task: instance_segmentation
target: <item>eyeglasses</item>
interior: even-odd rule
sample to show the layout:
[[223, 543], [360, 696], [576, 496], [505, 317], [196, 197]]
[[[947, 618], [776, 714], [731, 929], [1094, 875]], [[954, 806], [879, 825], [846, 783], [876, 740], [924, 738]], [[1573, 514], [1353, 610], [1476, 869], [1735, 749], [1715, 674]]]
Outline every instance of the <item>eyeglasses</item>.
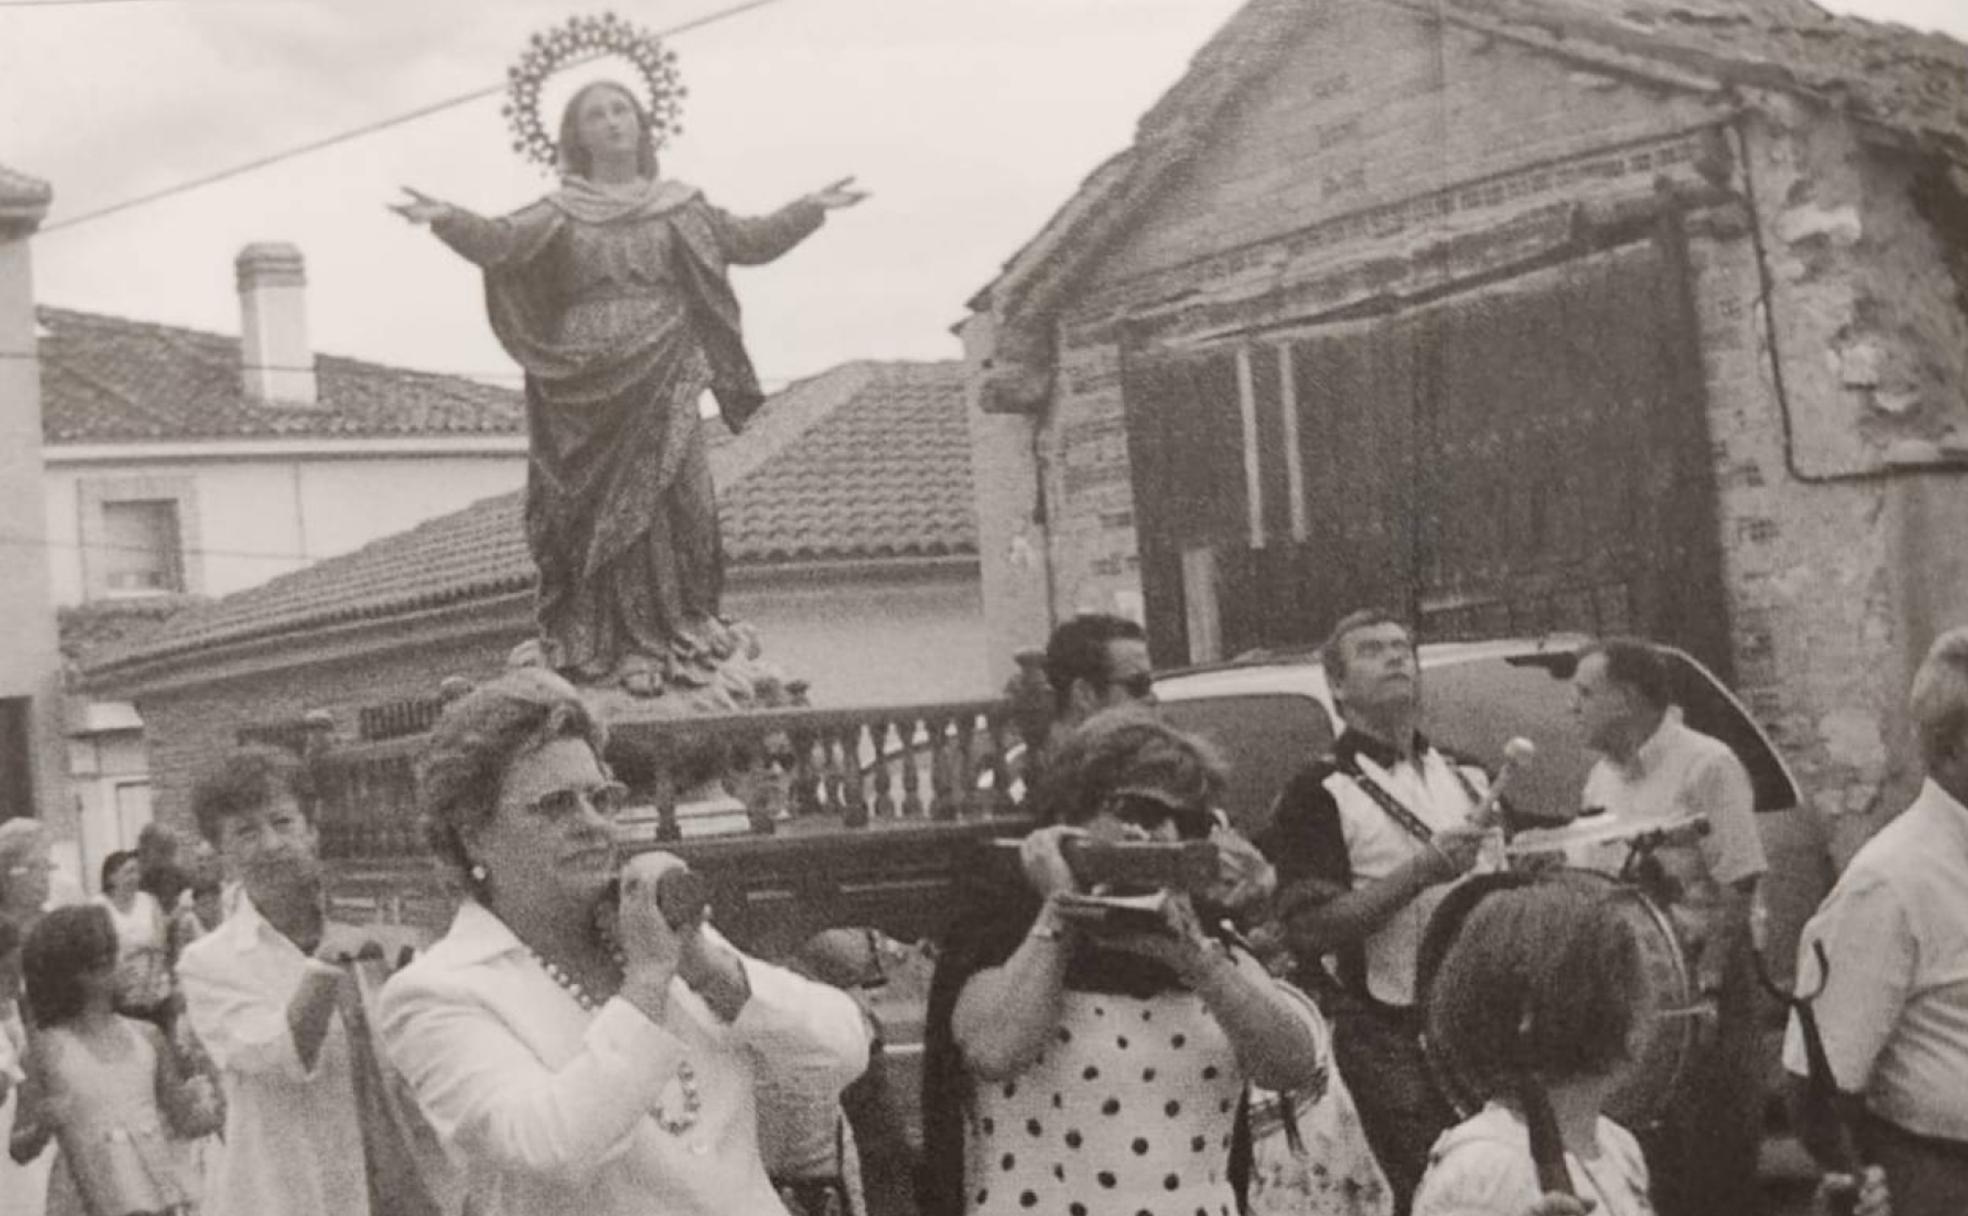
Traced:
[[616, 781], [588, 788], [566, 788], [550, 791], [534, 799], [525, 808], [534, 815], [557, 822], [572, 818], [586, 805], [604, 818], [612, 819], [618, 816], [627, 805], [630, 792], [627, 787]]
[[1154, 691], [1154, 673], [1143, 671], [1122, 679], [1108, 679], [1103, 682], [1108, 687], [1120, 688], [1133, 700], [1145, 700], [1152, 696]]
[[1122, 792], [1112, 796], [1107, 803], [1107, 810], [1120, 821], [1151, 832], [1167, 823], [1174, 823], [1180, 835], [1186, 838], [1200, 838], [1208, 836], [1211, 818], [1207, 807], [1185, 803], [1177, 803], [1139, 793]]

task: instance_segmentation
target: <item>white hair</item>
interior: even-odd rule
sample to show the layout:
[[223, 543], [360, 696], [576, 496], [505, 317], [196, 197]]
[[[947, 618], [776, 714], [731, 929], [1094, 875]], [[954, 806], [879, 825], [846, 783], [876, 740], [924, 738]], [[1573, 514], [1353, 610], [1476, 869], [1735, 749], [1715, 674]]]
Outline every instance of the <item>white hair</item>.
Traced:
[[1935, 641], [1913, 678], [1909, 707], [1925, 763], [1931, 771], [1958, 758], [1968, 732], [1968, 626], [1960, 626], [1941, 634]]

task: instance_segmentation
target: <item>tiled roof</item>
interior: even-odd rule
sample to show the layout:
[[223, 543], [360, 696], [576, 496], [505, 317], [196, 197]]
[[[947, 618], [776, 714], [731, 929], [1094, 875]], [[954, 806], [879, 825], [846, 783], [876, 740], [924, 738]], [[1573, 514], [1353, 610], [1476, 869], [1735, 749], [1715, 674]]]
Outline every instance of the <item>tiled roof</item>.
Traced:
[[722, 494], [720, 512], [727, 554], [740, 564], [850, 558], [936, 556], [976, 552], [976, 532], [962, 364], [887, 364], [867, 386]]
[[[1968, 46], [1944, 36], [1829, 13], [1807, 0], [1380, 0], [1427, 21], [1446, 20], [1515, 38], [1545, 51], [1629, 68], [1653, 63], [1672, 78], [1791, 92], [1809, 97], [1968, 165]], [[1045, 308], [1130, 222], [1167, 173], [1197, 152], [1220, 116], [1247, 85], [1266, 76], [1336, 0], [1248, 0], [1196, 55], [1184, 76], [1140, 119], [1133, 145], [1101, 166], [970, 306], [1008, 316]]]
[[[719, 494], [727, 562], [736, 567], [834, 561], [973, 555], [977, 548], [962, 364], [947, 362], [926, 364], [852, 364], [795, 385], [772, 398], [742, 436], [713, 449], [713, 471], [742, 470]], [[249, 640], [278, 638], [348, 623], [395, 617], [528, 591], [536, 578], [521, 526], [522, 495], [501, 495], [219, 600], [186, 609], [130, 646], [92, 656], [90, 676], [113, 679], [117, 669]], [[774, 450], [757, 460], [760, 444]]]
[[49, 444], [257, 438], [362, 438], [514, 434], [524, 431], [524, 400], [517, 391], [456, 376], [408, 370], [339, 356], [317, 356], [318, 404], [304, 407], [270, 405], [247, 398], [241, 384], [239, 338], [189, 329], [55, 308], [40, 307], [44, 441]]

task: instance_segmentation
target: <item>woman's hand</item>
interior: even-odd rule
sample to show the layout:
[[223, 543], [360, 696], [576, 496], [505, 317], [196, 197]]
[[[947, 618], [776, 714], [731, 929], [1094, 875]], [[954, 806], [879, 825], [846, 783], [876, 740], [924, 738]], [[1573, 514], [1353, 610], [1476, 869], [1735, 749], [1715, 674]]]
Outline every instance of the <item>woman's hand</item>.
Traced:
[[828, 185], [808, 195], [804, 200], [827, 210], [840, 209], [854, 206], [869, 197], [869, 192], [854, 187], [855, 177], [849, 176]]
[[1206, 934], [1187, 892], [1169, 892], [1162, 910], [1163, 928], [1152, 932], [1102, 935], [1099, 939], [1101, 946], [1164, 964], [1177, 972], [1191, 986], [1212, 963], [1227, 959], [1225, 951]]
[[411, 198], [407, 201], [387, 204], [388, 208], [397, 213], [413, 224], [423, 226], [448, 216], [453, 209], [451, 205], [406, 186], [400, 188]]
[[1848, 1212], [1853, 1216], [1891, 1216], [1890, 1197], [1883, 1168], [1868, 1165], [1856, 1180], [1851, 1174], [1840, 1173], [1828, 1174], [1821, 1179], [1813, 1198], [1813, 1211], [1821, 1216], [1840, 1216]]
[[660, 1019], [667, 1000], [668, 987], [682, 960], [683, 944], [680, 935], [670, 928], [658, 900], [658, 886], [664, 873], [685, 868], [685, 862], [671, 854], [653, 851], [636, 854], [622, 871], [616, 930], [617, 940], [624, 957], [623, 995], [654, 1020]]
[[1079, 886], [1063, 854], [1061, 842], [1070, 837], [1085, 837], [1085, 831], [1061, 824], [1036, 830], [1026, 836], [1020, 846], [1020, 861], [1028, 884], [1043, 899], [1078, 891]]

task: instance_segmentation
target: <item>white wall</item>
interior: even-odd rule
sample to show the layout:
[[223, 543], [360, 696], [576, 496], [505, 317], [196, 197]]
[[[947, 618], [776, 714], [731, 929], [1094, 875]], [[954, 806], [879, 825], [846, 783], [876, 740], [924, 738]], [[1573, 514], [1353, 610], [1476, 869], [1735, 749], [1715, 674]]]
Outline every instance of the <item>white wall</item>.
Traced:
[[[47, 564], [41, 555], [45, 535], [43, 501], [39, 491], [41, 460], [41, 402], [38, 364], [31, 358], [0, 358], [0, 697], [31, 699], [34, 794], [37, 812], [59, 838], [72, 836], [60, 727], [62, 709], [59, 656]], [[36, 345], [30, 242], [26, 237], [0, 236], [0, 353], [32, 352]]]
[[764, 658], [778, 664], [790, 678], [808, 680], [812, 704], [829, 708], [935, 702], [991, 696], [1000, 690], [988, 662], [987, 629], [975, 571], [930, 581], [889, 584], [878, 588], [835, 583], [792, 588], [778, 582], [768, 593], [738, 586], [727, 590], [724, 611], [757, 627], [764, 644]]
[[211, 597], [229, 594], [489, 497], [520, 488], [525, 479], [523, 451], [480, 456], [429, 455], [359, 458], [266, 457], [217, 460], [127, 460], [69, 463], [58, 450], [51, 452], [44, 480], [49, 530], [49, 567], [56, 604], [71, 605], [87, 599], [89, 555], [85, 552], [84, 483], [191, 487], [187, 517], [180, 520], [185, 542], [188, 590]]
[[135, 848], [140, 829], [151, 820], [148, 771], [140, 730], [118, 730], [69, 739], [70, 778], [76, 806], [81, 885], [90, 892], [98, 891], [101, 863], [111, 852]]

